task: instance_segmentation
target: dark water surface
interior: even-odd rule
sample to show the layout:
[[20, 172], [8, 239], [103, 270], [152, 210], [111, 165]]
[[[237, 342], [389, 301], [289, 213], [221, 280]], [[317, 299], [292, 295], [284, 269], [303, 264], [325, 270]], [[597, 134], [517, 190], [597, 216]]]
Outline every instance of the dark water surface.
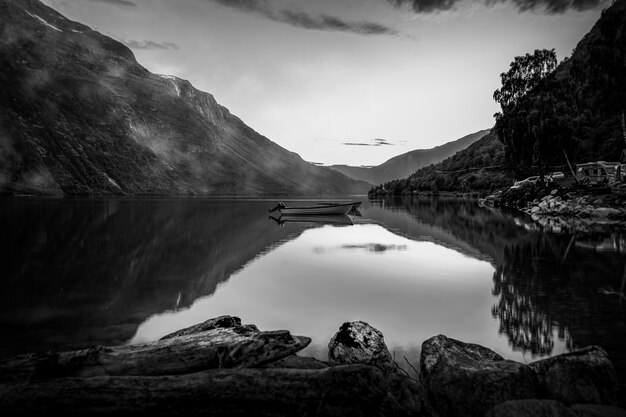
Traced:
[[549, 233], [539, 230], [528, 218], [479, 207], [475, 201], [409, 200], [366, 201], [346, 222], [286, 221], [281, 224], [268, 216], [274, 200], [140, 199], [60, 200], [0, 199], [0, 283], [0, 356], [36, 351], [79, 349], [99, 344], [108, 345], [153, 341], [168, 333], [221, 314], [235, 315], [263, 330], [286, 329], [314, 340], [302, 354], [326, 360], [327, 342], [345, 320], [364, 320], [382, 331], [396, 361], [417, 364], [422, 341], [441, 332], [450, 337], [487, 346], [507, 358], [527, 362], [596, 343], [608, 351], [624, 383], [626, 372], [626, 300], [623, 295], [626, 272], [626, 234], [612, 228], [595, 233]]

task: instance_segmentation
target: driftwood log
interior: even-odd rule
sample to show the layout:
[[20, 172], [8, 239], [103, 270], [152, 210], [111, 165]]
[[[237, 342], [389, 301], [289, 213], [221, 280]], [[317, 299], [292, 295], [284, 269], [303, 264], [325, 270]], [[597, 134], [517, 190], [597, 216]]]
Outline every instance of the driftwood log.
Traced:
[[166, 338], [151, 343], [110, 347], [100, 346], [76, 351], [56, 353], [22, 355], [0, 361], [0, 383], [6, 382], [68, 377], [181, 375], [211, 369], [252, 367], [275, 361], [292, 354], [306, 347], [311, 341], [309, 337], [291, 335], [288, 330], [260, 331], [250, 326], [237, 326], [226, 328], [220, 327], [204, 331]]

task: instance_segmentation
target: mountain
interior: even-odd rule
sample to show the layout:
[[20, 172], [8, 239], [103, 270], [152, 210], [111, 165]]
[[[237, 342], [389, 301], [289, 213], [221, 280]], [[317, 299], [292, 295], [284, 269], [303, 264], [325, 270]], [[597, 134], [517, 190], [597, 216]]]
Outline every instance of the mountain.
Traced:
[[424, 191], [437, 191], [486, 192], [511, 185], [514, 179], [539, 174], [540, 165], [544, 172], [551, 170], [568, 170], [568, 165], [598, 160], [619, 161], [626, 147], [626, 0], [615, 0], [601, 15], [590, 31], [578, 43], [571, 56], [559, 63], [554, 70], [505, 109], [496, 122], [491, 134], [439, 164], [423, 168], [408, 177], [375, 186], [370, 195], [403, 194]]
[[0, 0], [0, 193], [12, 194], [82, 195], [86, 194], [245, 195], [330, 195], [365, 194], [370, 184], [356, 181], [328, 168], [314, 166], [256, 132], [218, 103], [212, 95], [195, 89], [188, 81], [176, 77], [153, 74], [139, 64], [126, 46], [79, 23], [70, 20], [36, 0]]
[[[497, 115], [494, 130], [506, 146], [508, 162], [521, 177], [549, 170], [553, 167], [599, 160], [618, 161], [626, 147], [626, 127], [624, 123], [626, 108], [626, 0], [616, 0], [602, 12], [600, 17], [591, 29], [579, 42], [570, 57], [566, 57], [551, 73], [544, 75], [542, 71], [532, 71], [514, 64], [527, 61], [535, 68], [546, 68], [538, 65], [542, 56], [550, 59], [542, 63], [557, 61], [553, 50], [536, 51], [523, 57], [516, 57], [508, 72], [504, 74], [507, 80], [499, 91], [502, 112]], [[524, 84], [525, 80], [532, 80], [530, 84]]]
[[421, 192], [450, 191], [455, 192], [492, 191], [496, 188], [508, 186], [513, 183], [512, 173], [506, 168], [505, 159], [505, 148], [494, 133], [489, 133], [466, 148], [439, 163], [421, 168], [406, 178], [396, 180], [375, 186], [370, 191], [370, 195], [384, 195], [388, 194], [399, 195]]
[[329, 167], [347, 176], [357, 180], [367, 181], [372, 184], [378, 184], [395, 179], [404, 178], [421, 168], [441, 161], [453, 155], [457, 152], [467, 147], [488, 133], [489, 129], [470, 134], [458, 139], [430, 149], [420, 149], [408, 152], [392, 158], [380, 165], [368, 168], [342, 165], [334, 165]]

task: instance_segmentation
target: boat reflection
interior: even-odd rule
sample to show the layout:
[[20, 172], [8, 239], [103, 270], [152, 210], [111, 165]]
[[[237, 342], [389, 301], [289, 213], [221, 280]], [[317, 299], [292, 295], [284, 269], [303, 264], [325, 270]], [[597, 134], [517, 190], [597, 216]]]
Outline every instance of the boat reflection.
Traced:
[[347, 215], [296, 215], [292, 216], [288, 215], [282, 215], [278, 217], [270, 216], [268, 217], [281, 227], [288, 223], [316, 223], [320, 224], [343, 225], [350, 225], [354, 224], [352, 218]]

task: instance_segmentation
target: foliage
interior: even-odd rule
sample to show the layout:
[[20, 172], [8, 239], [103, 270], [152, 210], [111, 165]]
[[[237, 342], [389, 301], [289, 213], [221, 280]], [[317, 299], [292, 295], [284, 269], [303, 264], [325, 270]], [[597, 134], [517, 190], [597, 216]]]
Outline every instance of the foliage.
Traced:
[[374, 187], [370, 190], [370, 194], [389, 194], [398, 195], [411, 194], [419, 192], [429, 192], [436, 193], [444, 191], [457, 192], [492, 191], [498, 188], [512, 185], [513, 178], [506, 168], [504, 158], [505, 154], [503, 145], [497, 139], [491, 132], [464, 150], [459, 152], [443, 161], [418, 170], [407, 178], [387, 182]]
[[585, 36], [573, 53], [571, 59], [566, 59], [557, 66], [554, 50], [539, 50], [514, 59], [508, 72], [502, 74], [502, 87], [494, 92], [494, 99], [501, 105], [502, 113], [496, 113], [494, 131], [505, 146], [507, 163], [519, 174], [543, 174], [548, 166], [565, 165], [568, 159], [572, 163], [599, 160], [617, 161], [625, 144], [622, 135], [620, 120], [626, 106], [626, 2], [621, 1], [606, 9], [590, 33]]

